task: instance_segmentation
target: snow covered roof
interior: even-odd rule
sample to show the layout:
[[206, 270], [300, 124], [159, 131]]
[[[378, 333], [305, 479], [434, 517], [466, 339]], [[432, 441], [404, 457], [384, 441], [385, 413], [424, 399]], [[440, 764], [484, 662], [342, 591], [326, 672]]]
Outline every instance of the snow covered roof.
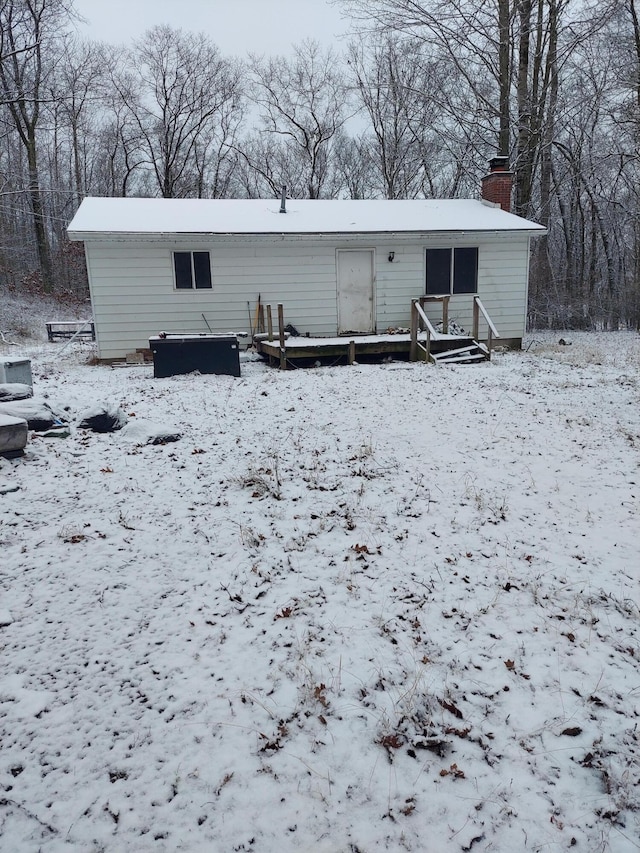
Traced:
[[68, 228], [70, 240], [80, 240], [109, 235], [135, 235], [204, 234], [219, 235], [280, 234], [305, 235], [358, 233], [493, 232], [497, 231], [514, 232], [545, 233], [542, 226], [478, 200], [467, 199], [445, 200], [287, 200], [287, 213], [280, 213], [280, 200], [107, 198], [89, 197], [84, 200]]

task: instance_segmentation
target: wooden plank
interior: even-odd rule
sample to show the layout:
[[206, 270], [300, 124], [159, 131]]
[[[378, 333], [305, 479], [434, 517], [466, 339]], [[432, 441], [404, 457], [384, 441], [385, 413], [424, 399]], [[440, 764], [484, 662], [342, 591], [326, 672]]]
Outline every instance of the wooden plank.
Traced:
[[429, 332], [432, 337], [437, 340], [440, 336], [433, 326], [422, 308], [418, 302], [415, 303], [417, 313], [424, 323], [426, 328]]
[[443, 334], [448, 334], [449, 322], [449, 306], [450, 296], [443, 297], [442, 306], [442, 330]]
[[417, 351], [418, 328], [419, 322], [417, 308], [417, 300], [413, 299], [411, 303], [411, 327], [410, 334], [411, 338], [410, 349], [410, 361], [415, 362], [417, 359], [418, 349]]
[[[287, 359], [311, 359], [327, 357], [343, 357], [348, 360], [350, 342], [346, 338], [344, 342], [321, 343], [313, 344], [311, 339], [304, 343], [298, 343], [299, 339], [295, 339], [293, 346], [290, 340], [286, 342], [285, 354]], [[408, 355], [410, 348], [411, 342], [407, 340], [399, 340], [393, 335], [383, 341], [372, 342], [364, 344], [354, 341], [356, 359], [361, 356]], [[258, 353], [278, 360], [281, 354], [278, 342], [258, 339], [256, 343]], [[427, 340], [425, 336], [425, 343], [417, 340], [417, 349], [420, 359], [424, 353], [424, 361], [434, 361], [440, 353], [435, 352], [426, 346]], [[443, 346], [441, 341], [438, 345]]]
[[475, 354], [461, 355], [447, 358], [447, 352], [435, 356], [436, 360], [439, 364], [454, 363], [460, 363], [481, 361], [485, 361], [486, 357], [481, 354]]
[[470, 353], [477, 348], [475, 344], [471, 344], [466, 346], [454, 349], [446, 349], [437, 354], [437, 357], [448, 355], [455, 355], [463, 353]]
[[273, 327], [272, 308], [270, 304], [267, 307], [267, 319], [268, 335], [268, 339], [271, 343], [273, 340]]
[[501, 337], [495, 326], [492, 320], [479, 297], [475, 296], [474, 299], [474, 313], [476, 310], [476, 308], [482, 313], [487, 324], [491, 335], [498, 338]]
[[277, 307], [278, 315], [280, 358], [280, 369], [286, 369], [286, 348], [284, 326], [284, 319], [283, 306], [280, 302]]
[[[392, 334], [383, 339], [364, 343], [356, 339], [346, 338], [340, 341], [331, 338], [328, 344], [321, 339], [299, 339], [287, 340], [285, 344], [287, 359], [298, 358], [336, 357], [338, 356], [347, 357], [351, 341], [353, 341], [356, 355], [378, 355], [409, 354], [410, 342], [407, 338], [400, 339]], [[258, 352], [264, 355], [279, 358], [280, 350], [279, 343], [257, 338], [256, 343]], [[424, 345], [418, 343], [420, 350], [424, 350]]]

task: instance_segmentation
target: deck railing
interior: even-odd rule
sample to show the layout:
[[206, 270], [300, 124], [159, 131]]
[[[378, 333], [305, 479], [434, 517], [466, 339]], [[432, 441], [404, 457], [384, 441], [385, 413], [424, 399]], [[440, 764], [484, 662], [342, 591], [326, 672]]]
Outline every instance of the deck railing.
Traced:
[[[410, 361], [417, 361], [419, 353], [423, 352], [425, 361], [436, 361], [431, 352], [431, 341], [448, 334], [449, 323], [448, 316], [450, 295], [442, 296], [425, 296], [411, 300], [411, 332]], [[487, 358], [490, 360], [494, 339], [501, 337], [496, 327], [479, 297], [473, 296], [473, 327], [472, 336], [474, 341], [486, 351]], [[440, 302], [442, 306], [442, 331], [438, 333], [424, 311], [425, 302]], [[481, 314], [487, 326], [486, 346], [479, 342], [479, 328]], [[419, 341], [419, 334], [422, 329], [426, 332], [426, 339], [424, 344]]]
[[[258, 336], [264, 336], [265, 317], [264, 316], [266, 307], [266, 337], [269, 342], [274, 342], [274, 331], [273, 310], [271, 304], [264, 305], [259, 302], [257, 313], [259, 316], [258, 327], [259, 329], [258, 333], [253, 335], [254, 339]], [[283, 305], [280, 302], [277, 306], [277, 315], [280, 368], [286, 370], [286, 341], [287, 333], [285, 332], [284, 311]]]
[[427, 296], [422, 296], [419, 301], [424, 311], [424, 307], [427, 302], [440, 302], [442, 306], [442, 319], [441, 321], [443, 334], [448, 334], [449, 324], [449, 309], [450, 295], [431, 295]]
[[[417, 361], [419, 351], [424, 352], [424, 360], [427, 362], [434, 361], [431, 352], [431, 340], [439, 335], [438, 334], [428, 318], [423, 308], [426, 297], [422, 297], [418, 299], [413, 299], [411, 305], [411, 324], [410, 361]], [[426, 332], [425, 343], [423, 344], [418, 340], [421, 325]], [[443, 306], [443, 317], [445, 313], [445, 309]], [[444, 297], [445, 298], [448, 304], [448, 297]]]
[[487, 325], [487, 335], [486, 344], [488, 352], [488, 357], [490, 360], [494, 338], [500, 338], [500, 335], [479, 297], [474, 296], [473, 309], [473, 329], [472, 333], [474, 340], [479, 341], [479, 325], [480, 315], [481, 313]]

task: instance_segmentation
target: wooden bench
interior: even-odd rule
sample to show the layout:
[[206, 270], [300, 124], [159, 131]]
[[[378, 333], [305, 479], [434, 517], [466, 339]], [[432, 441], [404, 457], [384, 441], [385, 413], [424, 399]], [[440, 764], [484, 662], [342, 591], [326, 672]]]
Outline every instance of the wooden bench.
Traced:
[[52, 342], [56, 339], [69, 339], [77, 335], [80, 338], [89, 338], [95, 342], [95, 327], [92, 321], [83, 322], [81, 321], [50, 321], [46, 323], [48, 341]]

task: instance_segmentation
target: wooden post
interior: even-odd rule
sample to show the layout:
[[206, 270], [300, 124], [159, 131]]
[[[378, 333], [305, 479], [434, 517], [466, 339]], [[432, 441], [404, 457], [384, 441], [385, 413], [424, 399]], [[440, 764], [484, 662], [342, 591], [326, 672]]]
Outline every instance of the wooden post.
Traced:
[[476, 299], [474, 296], [473, 305], [473, 324], [472, 335], [473, 339], [477, 341], [479, 332], [479, 307]]
[[270, 303], [267, 307], [268, 341], [273, 343], [273, 328], [272, 309]]
[[410, 361], [412, 362], [417, 361], [418, 353], [418, 331], [419, 327], [418, 318], [418, 313], [416, 309], [416, 304], [417, 300], [413, 299], [411, 302], [411, 309], [410, 342]]
[[428, 363], [431, 361], [431, 333], [428, 327], [426, 330], [425, 353], [425, 362]]
[[442, 316], [443, 334], [448, 334], [448, 322], [449, 304], [450, 296], [444, 296], [442, 303]]
[[355, 361], [355, 340], [350, 340], [348, 348], [348, 364], [353, 365]]
[[277, 307], [278, 313], [279, 336], [280, 358], [280, 369], [286, 369], [286, 349], [284, 325], [283, 305], [279, 303]]
[[264, 306], [260, 301], [258, 308], [258, 331], [263, 334], [265, 330], [265, 323]]
[[493, 336], [491, 326], [489, 326], [488, 329], [487, 345], [488, 351], [488, 360], [491, 360], [492, 347], [493, 341]]

